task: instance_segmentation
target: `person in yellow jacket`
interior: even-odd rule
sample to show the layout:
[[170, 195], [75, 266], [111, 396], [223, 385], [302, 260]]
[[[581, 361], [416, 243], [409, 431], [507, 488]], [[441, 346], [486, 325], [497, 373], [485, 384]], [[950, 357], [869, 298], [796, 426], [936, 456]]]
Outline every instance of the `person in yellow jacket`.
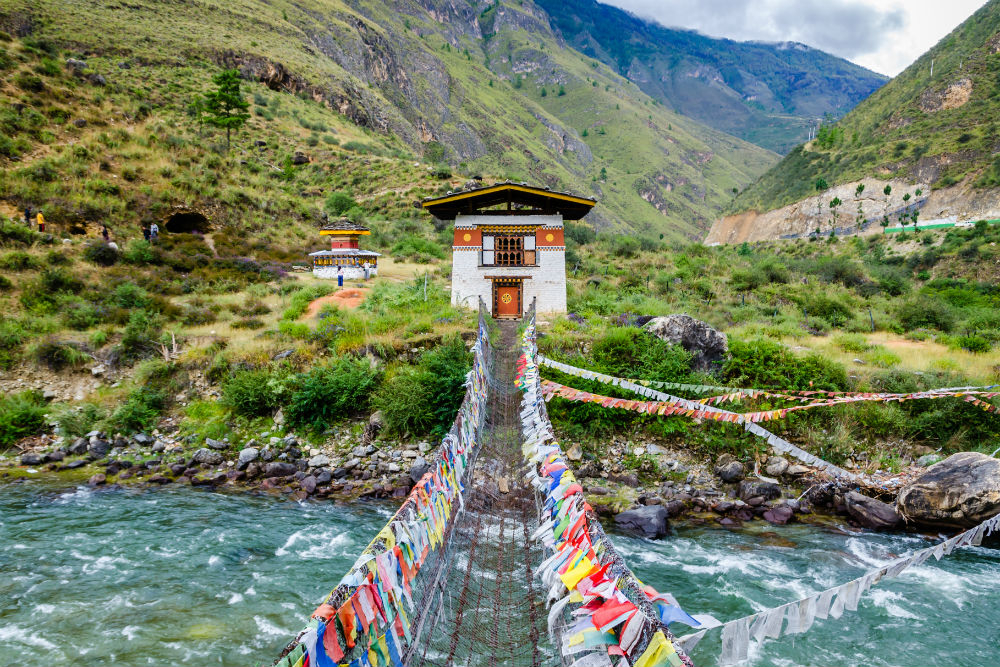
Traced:
[[40, 211], [37, 215], [37, 226], [40, 233], [45, 231], [45, 220], [43, 215]]

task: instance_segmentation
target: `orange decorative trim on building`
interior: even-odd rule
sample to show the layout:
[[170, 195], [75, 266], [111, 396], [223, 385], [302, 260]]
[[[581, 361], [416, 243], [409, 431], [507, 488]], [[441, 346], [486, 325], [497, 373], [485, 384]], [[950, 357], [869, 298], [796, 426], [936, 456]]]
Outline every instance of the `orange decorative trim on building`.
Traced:
[[342, 236], [365, 235], [370, 235], [370, 230], [324, 230], [326, 229], [320, 231], [320, 235]]
[[541, 228], [536, 231], [536, 247], [540, 247], [565, 246], [563, 229]]
[[478, 247], [482, 245], [482, 232], [478, 229], [455, 229], [454, 234], [454, 240], [453, 247], [460, 247], [473, 246]]

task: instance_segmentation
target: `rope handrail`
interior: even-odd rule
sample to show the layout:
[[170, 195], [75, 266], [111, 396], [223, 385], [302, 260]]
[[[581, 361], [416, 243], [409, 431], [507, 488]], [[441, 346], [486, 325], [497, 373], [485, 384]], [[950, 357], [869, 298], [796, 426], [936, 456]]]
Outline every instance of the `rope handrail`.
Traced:
[[[674, 643], [674, 637], [652, 603], [655, 599], [660, 606], [665, 598], [640, 582], [610, 541], [564, 460], [545, 408], [537, 366], [534, 322], [532, 317], [523, 333], [523, 352], [516, 381], [524, 393], [522, 417], [525, 442], [523, 451], [531, 464], [527, 477], [545, 499], [544, 508], [548, 514], [536, 534], [554, 552], [537, 570], [550, 589], [549, 602], [558, 597], [549, 614], [549, 633], [570, 635], [560, 646], [564, 658], [590, 648], [595, 665], [610, 664], [610, 656], [626, 656], [627, 663], [641, 667], [669, 664], [674, 667], [694, 665], [682, 648]], [[584, 603], [583, 614], [575, 623], [558, 626], [557, 620], [569, 603]]]
[[938, 559], [951, 554], [955, 548], [980, 545], [983, 538], [1000, 529], [1000, 513], [967, 530], [943, 542], [918, 550], [907, 556], [900, 557], [879, 568], [838, 586], [810, 595], [796, 601], [765, 610], [724, 623], [719, 623], [679, 638], [677, 642], [688, 650], [693, 649], [707, 633], [715, 628], [722, 627], [722, 653], [717, 664], [723, 666], [746, 660], [750, 640], [761, 642], [765, 639], [803, 633], [811, 628], [815, 619], [826, 619], [829, 615], [838, 620], [844, 611], [856, 611], [860, 596], [883, 579], [896, 577], [909, 567], [919, 565], [933, 556]]

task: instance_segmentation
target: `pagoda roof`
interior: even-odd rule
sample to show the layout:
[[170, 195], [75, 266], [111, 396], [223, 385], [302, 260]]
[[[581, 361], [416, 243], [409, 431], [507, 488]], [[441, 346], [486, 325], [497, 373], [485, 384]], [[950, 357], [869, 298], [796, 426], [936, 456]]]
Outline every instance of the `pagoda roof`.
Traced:
[[[424, 199], [420, 205], [439, 220], [453, 220], [459, 215], [549, 215], [558, 214], [567, 220], [580, 220], [597, 204], [595, 199], [514, 182], [507, 181], [501, 183], [449, 193], [444, 196]], [[507, 207], [499, 209], [490, 208], [503, 205]]]
[[328, 224], [321, 228], [320, 235], [350, 235], [354, 234], [363, 235], [371, 234], [368, 228], [353, 222], [346, 218], [342, 218], [334, 222]]

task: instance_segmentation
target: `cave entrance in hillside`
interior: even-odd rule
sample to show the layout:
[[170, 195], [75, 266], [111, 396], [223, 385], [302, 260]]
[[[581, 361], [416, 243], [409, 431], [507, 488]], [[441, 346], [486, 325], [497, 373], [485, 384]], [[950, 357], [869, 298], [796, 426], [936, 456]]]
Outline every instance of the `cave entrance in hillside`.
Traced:
[[173, 233], [199, 233], [204, 234], [210, 232], [210, 226], [209, 222], [205, 216], [197, 212], [191, 211], [186, 211], [173, 214], [167, 220], [165, 224], [166, 231]]

